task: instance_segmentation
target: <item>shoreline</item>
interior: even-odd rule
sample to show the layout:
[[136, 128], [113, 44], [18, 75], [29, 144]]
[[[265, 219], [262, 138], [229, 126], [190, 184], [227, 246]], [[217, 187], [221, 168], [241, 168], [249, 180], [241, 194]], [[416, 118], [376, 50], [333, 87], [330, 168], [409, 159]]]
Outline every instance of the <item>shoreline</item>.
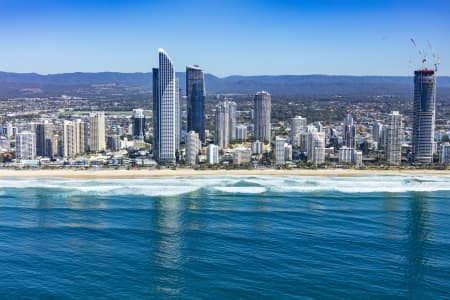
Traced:
[[415, 175], [419, 176], [444, 175], [450, 176], [450, 170], [367, 170], [345, 169], [296, 169], [286, 170], [266, 169], [244, 170], [204, 170], [182, 169], [170, 170], [172, 169], [163, 169], [120, 170], [108, 170], [104, 169], [98, 170], [93, 169], [89, 170], [68, 170], [70, 169], [44, 170], [40, 169], [36, 170], [18, 170], [0, 169], [0, 178], [20, 178], [35, 177], [85, 179], [131, 179], [161, 177], [184, 177], [215, 176], [346, 176], [350, 177], [355, 176], [382, 175]]

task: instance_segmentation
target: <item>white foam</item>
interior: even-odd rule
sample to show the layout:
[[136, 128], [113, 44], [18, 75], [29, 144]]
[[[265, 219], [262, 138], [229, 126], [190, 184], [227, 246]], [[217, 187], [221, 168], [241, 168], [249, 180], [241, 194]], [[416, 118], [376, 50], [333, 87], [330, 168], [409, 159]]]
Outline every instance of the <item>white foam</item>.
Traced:
[[213, 192], [249, 194], [259, 194], [267, 192], [282, 193], [302, 193], [326, 191], [334, 191], [348, 193], [391, 192], [397, 193], [406, 192], [450, 191], [450, 176], [413, 176], [409, 175], [381, 176], [374, 175], [357, 177], [297, 176], [282, 177], [272, 176], [238, 176], [182, 177], [139, 179], [82, 180], [72, 179], [50, 179], [34, 178], [0, 179], [0, 189], [9, 188], [19, 189], [34, 188], [41, 188], [55, 190], [59, 190], [73, 194], [116, 195], [138, 195], [167, 197], [180, 195], [197, 191], [201, 189]]
[[256, 187], [252, 186], [246, 187], [236, 187], [230, 186], [232, 187], [214, 187], [214, 189], [225, 193], [229, 193], [256, 194], [260, 194], [265, 192], [266, 190], [266, 188], [262, 187]]

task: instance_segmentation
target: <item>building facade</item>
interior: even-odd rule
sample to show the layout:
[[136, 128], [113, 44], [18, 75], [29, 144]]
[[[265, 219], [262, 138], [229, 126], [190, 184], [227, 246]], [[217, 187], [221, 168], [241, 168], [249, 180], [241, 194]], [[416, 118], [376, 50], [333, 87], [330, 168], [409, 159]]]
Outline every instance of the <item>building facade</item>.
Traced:
[[388, 124], [386, 128], [385, 127], [386, 133], [386, 144], [385, 151], [386, 161], [388, 164], [392, 164], [399, 165], [401, 162], [401, 156], [402, 134], [402, 115], [398, 111], [394, 111], [389, 115]]
[[145, 119], [144, 110], [142, 109], [133, 109], [132, 115], [132, 119], [133, 139], [143, 141], [145, 136]]
[[90, 126], [89, 129], [89, 143], [90, 151], [97, 152], [106, 151], [106, 138], [105, 117], [104, 112], [94, 112], [89, 115]]
[[65, 120], [63, 124], [63, 156], [67, 158], [74, 158], [78, 155], [84, 153], [86, 150], [86, 146], [85, 142], [86, 140], [85, 136], [86, 130], [85, 131], [86, 124], [80, 119], [78, 119], [73, 121]]
[[176, 112], [179, 107], [179, 102], [177, 103], [177, 91], [176, 78], [174, 68], [172, 61], [168, 55], [163, 49], [159, 49], [158, 53], [159, 61], [159, 68], [153, 68], [153, 133], [154, 137], [153, 148], [155, 160], [159, 163], [172, 165], [176, 163], [176, 152], [178, 148], [177, 141], [179, 138], [179, 134], [178, 130], [180, 129], [179, 120], [180, 114]]
[[227, 100], [222, 101], [216, 106], [215, 117], [215, 143], [222, 149], [227, 148], [231, 141], [235, 139], [236, 121], [236, 103], [225, 99]]
[[435, 72], [432, 70], [416, 70], [414, 78], [414, 96], [413, 119], [413, 152], [414, 161], [420, 163], [431, 163], [433, 160], [433, 154], [435, 146], [434, 140], [435, 122], [436, 89], [435, 80]]
[[256, 94], [254, 100], [254, 140], [258, 140], [263, 142], [270, 143], [271, 141], [271, 95], [265, 91], [261, 91]]
[[189, 165], [196, 165], [198, 162], [198, 156], [201, 149], [201, 142], [199, 136], [199, 134], [194, 131], [189, 131], [186, 137], [185, 159], [186, 164]]
[[186, 66], [186, 84], [187, 106], [187, 132], [193, 131], [197, 132], [202, 142], [205, 142], [206, 138], [205, 133], [205, 119], [204, 108], [206, 95], [203, 70], [198, 66], [196, 65], [192, 66]]
[[24, 132], [17, 133], [16, 136], [16, 158], [21, 159], [34, 159], [36, 156], [36, 135], [34, 132], [28, 131], [22, 131]]

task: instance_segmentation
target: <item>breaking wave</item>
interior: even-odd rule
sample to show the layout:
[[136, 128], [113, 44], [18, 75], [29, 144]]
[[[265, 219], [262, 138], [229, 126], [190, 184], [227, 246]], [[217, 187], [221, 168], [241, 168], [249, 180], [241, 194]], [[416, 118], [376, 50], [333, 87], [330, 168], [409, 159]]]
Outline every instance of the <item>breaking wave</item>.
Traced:
[[411, 192], [450, 191], [450, 176], [376, 175], [372, 176], [342, 177], [314, 176], [241, 176], [177, 177], [138, 179], [95, 179], [91, 180], [38, 178], [32, 178], [0, 179], [0, 195], [5, 195], [5, 189], [43, 189], [75, 194], [112, 195], [139, 195], [161, 197], [170, 197], [200, 191], [207, 193], [257, 194], [274, 193], [306, 193], [326, 191], [333, 191], [345, 193], [357, 193], [390, 192], [394, 193]]

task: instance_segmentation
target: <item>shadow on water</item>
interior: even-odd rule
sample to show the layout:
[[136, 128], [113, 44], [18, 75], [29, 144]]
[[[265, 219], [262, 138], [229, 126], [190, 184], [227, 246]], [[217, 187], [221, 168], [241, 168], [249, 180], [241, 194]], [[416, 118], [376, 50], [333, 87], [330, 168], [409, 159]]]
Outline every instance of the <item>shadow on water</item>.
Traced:
[[424, 278], [427, 260], [425, 246], [429, 233], [428, 221], [429, 217], [429, 200], [426, 193], [413, 193], [410, 203], [407, 218], [408, 223], [406, 228], [407, 232], [406, 274], [408, 294], [408, 299], [423, 299], [425, 296], [425, 278]]

